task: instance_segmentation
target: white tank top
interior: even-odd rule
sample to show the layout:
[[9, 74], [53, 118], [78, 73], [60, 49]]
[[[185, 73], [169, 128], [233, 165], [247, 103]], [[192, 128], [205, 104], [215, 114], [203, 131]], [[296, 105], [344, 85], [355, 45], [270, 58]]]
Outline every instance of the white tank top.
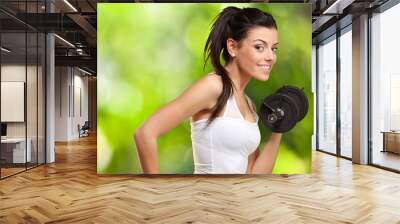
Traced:
[[[204, 174], [208, 173], [217, 174], [242, 174], [246, 173], [248, 162], [248, 156], [256, 150], [260, 142], [260, 131], [258, 125], [258, 116], [256, 112], [252, 110], [256, 118], [256, 122], [251, 122], [244, 119], [238, 108], [235, 98], [232, 94], [228, 100], [222, 117], [218, 117], [205, 129], [208, 119], [202, 119], [191, 123], [191, 135], [195, 170], [194, 174]], [[246, 96], [249, 105], [252, 109], [252, 104], [250, 98]]]

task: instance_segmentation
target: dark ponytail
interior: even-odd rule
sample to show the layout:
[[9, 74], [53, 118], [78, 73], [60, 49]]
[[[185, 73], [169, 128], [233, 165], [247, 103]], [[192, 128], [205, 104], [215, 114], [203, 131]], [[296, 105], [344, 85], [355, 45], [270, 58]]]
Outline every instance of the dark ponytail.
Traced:
[[223, 84], [223, 90], [217, 101], [216, 105], [212, 109], [211, 117], [208, 119], [207, 126], [211, 124], [221, 111], [229, 98], [233, 92], [234, 86], [225, 68], [221, 64], [220, 59], [221, 53], [226, 65], [232, 60], [226, 45], [227, 38], [231, 38], [238, 42], [246, 37], [249, 30], [254, 27], [261, 26], [268, 28], [273, 28], [278, 29], [275, 21], [271, 15], [256, 8], [246, 8], [240, 9], [232, 6], [224, 9], [216, 18], [211, 28], [210, 34], [205, 44], [204, 53], [205, 61], [204, 66], [205, 68], [207, 62], [211, 57], [211, 62], [216, 74], [221, 76]]

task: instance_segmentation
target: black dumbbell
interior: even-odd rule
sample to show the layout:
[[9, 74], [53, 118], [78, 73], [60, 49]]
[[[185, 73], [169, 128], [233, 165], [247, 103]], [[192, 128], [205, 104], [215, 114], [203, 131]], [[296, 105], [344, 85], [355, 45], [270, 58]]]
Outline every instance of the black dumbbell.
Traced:
[[308, 111], [309, 103], [308, 105], [308, 100], [305, 94], [304, 93], [303, 89], [293, 86], [284, 86], [279, 89], [278, 90], [277, 92], [285, 94], [292, 98], [295, 102], [296, 104], [299, 108], [298, 121], [301, 121], [306, 115]]
[[284, 86], [279, 89], [273, 94], [269, 96], [264, 99], [260, 109], [261, 116], [260, 116], [263, 123], [274, 132], [282, 133], [288, 131], [294, 127], [296, 123], [302, 120], [306, 115], [308, 111], [308, 100], [303, 90], [293, 86]]

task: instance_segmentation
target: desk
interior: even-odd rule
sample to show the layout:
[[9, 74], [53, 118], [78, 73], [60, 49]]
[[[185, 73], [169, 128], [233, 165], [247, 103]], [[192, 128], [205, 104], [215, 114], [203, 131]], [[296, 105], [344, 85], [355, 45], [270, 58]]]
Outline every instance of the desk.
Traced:
[[381, 152], [390, 152], [400, 154], [400, 133], [399, 131], [393, 132], [395, 131], [391, 131], [387, 132], [380, 132], [383, 133], [383, 151]]
[[7, 138], [5, 139], [1, 139], [2, 150], [1, 154], [2, 158], [6, 160], [6, 162], [13, 163], [20, 163], [31, 162], [31, 146], [32, 142], [30, 138], [27, 138], [28, 145], [25, 155], [25, 138]]

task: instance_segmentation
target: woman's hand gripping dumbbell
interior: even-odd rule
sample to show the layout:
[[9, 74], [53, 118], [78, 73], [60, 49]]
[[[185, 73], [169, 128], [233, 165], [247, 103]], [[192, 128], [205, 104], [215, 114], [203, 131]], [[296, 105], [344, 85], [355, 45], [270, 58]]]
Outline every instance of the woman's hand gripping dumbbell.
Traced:
[[297, 122], [301, 121], [306, 115], [308, 111], [308, 100], [303, 90], [293, 86], [284, 86], [279, 89], [273, 94], [265, 98], [262, 103], [260, 108], [261, 118], [264, 125], [269, 128], [274, 132], [281, 133], [287, 132], [295, 126]]

